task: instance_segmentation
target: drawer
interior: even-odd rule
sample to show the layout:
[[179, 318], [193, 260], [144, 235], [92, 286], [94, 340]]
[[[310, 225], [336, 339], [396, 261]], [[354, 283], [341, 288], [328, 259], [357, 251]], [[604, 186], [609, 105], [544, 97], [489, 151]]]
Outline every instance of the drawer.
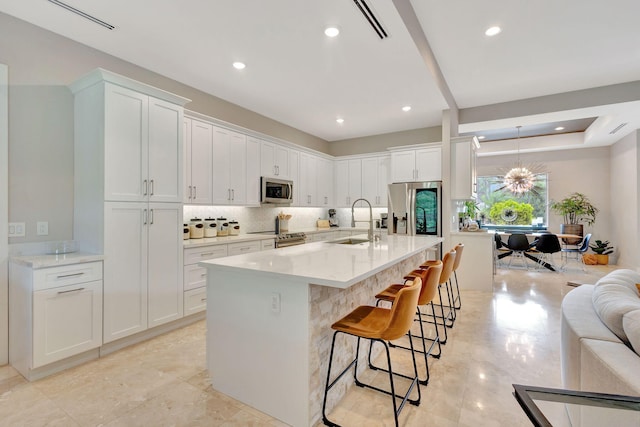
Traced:
[[184, 291], [206, 286], [207, 269], [196, 264], [193, 265], [184, 266], [183, 281]]
[[193, 289], [184, 292], [184, 317], [199, 312], [206, 310], [206, 286], [201, 288]]
[[184, 254], [183, 258], [184, 265], [196, 264], [201, 261], [205, 261], [205, 260], [223, 257], [227, 256], [227, 245], [216, 245], [214, 246], [210, 246], [194, 248], [188, 248], [184, 250]]
[[237, 243], [233, 243], [228, 245], [228, 256], [234, 255], [245, 254], [260, 251], [261, 247], [260, 241], [248, 241], [250, 242]]
[[261, 249], [263, 250], [274, 249], [275, 247], [275, 241], [274, 239], [270, 239], [268, 240], [262, 240], [261, 243]]
[[33, 281], [34, 290], [42, 290], [99, 280], [102, 280], [102, 261], [77, 264], [46, 268], [34, 270], [33, 277]]

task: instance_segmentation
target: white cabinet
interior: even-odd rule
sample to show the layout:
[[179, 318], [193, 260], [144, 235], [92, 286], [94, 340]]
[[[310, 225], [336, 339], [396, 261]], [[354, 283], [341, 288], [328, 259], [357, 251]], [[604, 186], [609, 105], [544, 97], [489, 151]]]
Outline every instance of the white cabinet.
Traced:
[[227, 256], [227, 244], [218, 245], [184, 249], [184, 268], [183, 272], [184, 294], [183, 305], [184, 303], [184, 316], [186, 316], [206, 310], [206, 268], [199, 266], [198, 262], [205, 260]]
[[34, 379], [38, 377], [34, 370], [99, 347], [102, 343], [102, 261], [42, 268], [37, 269], [20, 263], [12, 262], [10, 266], [10, 346], [10, 362], [22, 375], [29, 379]]
[[244, 135], [224, 128], [214, 127], [213, 132], [213, 203], [220, 205], [259, 205], [259, 179], [260, 175], [259, 154], [259, 141], [254, 138], [249, 139]]
[[324, 207], [329, 207], [333, 205], [334, 172], [333, 163], [332, 161], [322, 158], [317, 158], [317, 196], [316, 200], [317, 206]]
[[185, 118], [184, 123], [184, 149], [185, 155], [184, 202], [190, 204], [201, 204], [208, 205], [212, 204], [213, 162], [213, 149], [212, 142], [213, 126], [205, 122], [189, 118]]
[[261, 250], [261, 244], [259, 240], [255, 240], [257, 241], [252, 241], [233, 243], [228, 244], [228, 256], [252, 253], [253, 252], [257, 252]]
[[451, 190], [451, 200], [457, 200], [472, 199], [476, 197], [477, 193], [477, 170], [476, 166], [477, 154], [477, 150], [481, 147], [475, 135], [470, 137], [457, 137], [451, 139], [451, 175], [452, 179]]
[[299, 168], [299, 164], [300, 152], [295, 150], [290, 150], [289, 155], [289, 179], [293, 181], [293, 197], [291, 205], [294, 206], [300, 206], [299, 192], [300, 180]]
[[309, 207], [316, 206], [317, 188], [317, 158], [310, 154], [301, 152], [299, 162], [299, 175], [298, 198], [298, 206]]
[[[96, 115], [91, 123], [104, 126], [103, 134], [97, 137], [104, 140], [104, 199], [111, 201], [139, 201], [182, 202], [183, 158], [182, 138], [183, 134], [183, 107], [112, 83], [104, 83], [91, 91], [99, 92], [92, 95], [103, 105], [104, 115], [100, 117]], [[78, 113], [83, 116], [76, 103], [76, 124], [78, 119]], [[94, 149], [99, 149], [101, 145], [96, 145]]]
[[390, 156], [381, 156], [362, 159], [362, 197], [370, 201], [373, 207], [386, 207], [388, 203], [387, 199], [388, 183], [390, 160]]
[[73, 83], [75, 140], [74, 149], [74, 237], [82, 251], [104, 254], [103, 343], [107, 343], [182, 317], [182, 213], [184, 168], [183, 159], [183, 138], [184, 132], [183, 105], [189, 100], [103, 70], [99, 69]]
[[104, 312], [104, 343], [110, 342], [167, 322], [183, 317], [182, 256], [182, 239], [180, 229], [182, 221], [182, 207], [178, 204], [159, 204], [119, 203], [105, 203], [105, 230], [104, 253], [105, 257]]
[[362, 196], [362, 164], [361, 159], [349, 159], [347, 160], [339, 160], [335, 162], [335, 185], [336, 203], [337, 207], [351, 207], [353, 202]]
[[438, 181], [442, 179], [441, 164], [441, 147], [431, 147], [427, 148], [394, 151], [391, 155], [391, 182], [397, 182], [426, 181]]
[[290, 179], [289, 166], [289, 149], [278, 144], [261, 140], [260, 145], [260, 153], [261, 165], [260, 170], [262, 176], [277, 177], [283, 179]]

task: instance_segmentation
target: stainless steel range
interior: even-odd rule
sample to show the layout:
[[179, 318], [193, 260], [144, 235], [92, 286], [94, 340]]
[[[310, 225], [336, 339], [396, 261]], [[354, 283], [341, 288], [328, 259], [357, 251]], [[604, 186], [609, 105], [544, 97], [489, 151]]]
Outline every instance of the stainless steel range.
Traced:
[[275, 243], [275, 248], [280, 248], [297, 245], [304, 244], [306, 240], [306, 236], [305, 233], [299, 232], [297, 233], [282, 233], [276, 236]]

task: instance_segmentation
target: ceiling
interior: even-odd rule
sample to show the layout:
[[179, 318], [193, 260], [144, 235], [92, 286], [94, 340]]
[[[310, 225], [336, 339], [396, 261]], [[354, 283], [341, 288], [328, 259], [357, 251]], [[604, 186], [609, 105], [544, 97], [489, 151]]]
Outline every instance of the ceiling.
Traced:
[[[381, 40], [351, 0], [193, 0], [185, 2], [166, 0], [62, 0], [67, 4], [115, 26], [111, 31], [46, 0], [0, 0], [1, 11], [191, 86], [328, 141], [333, 141], [441, 125], [442, 111], [455, 106], [476, 112], [495, 109], [492, 105], [520, 101], [521, 112], [470, 120], [460, 126], [461, 133], [490, 134], [499, 139], [516, 126], [547, 128], [559, 122], [593, 146], [614, 142], [608, 131], [623, 119], [628, 123], [614, 140], [640, 127], [640, 102], [618, 102], [611, 95], [578, 109], [566, 101], [563, 108], [527, 113], [528, 99], [631, 82], [640, 81], [640, 3], [636, 0], [536, 0], [494, 0], [481, 2], [470, 0], [366, 0], [390, 37]], [[339, 36], [329, 39], [322, 31], [329, 25], [340, 28]], [[485, 29], [498, 24], [503, 31], [495, 37], [484, 36]], [[246, 69], [237, 70], [231, 66], [234, 61], [246, 62]], [[415, 12], [418, 34], [409, 18]], [[562, 97], [551, 97], [556, 105], [563, 105]], [[434, 58], [441, 74], [429, 67]], [[407, 113], [401, 110], [406, 104], [412, 107]]]

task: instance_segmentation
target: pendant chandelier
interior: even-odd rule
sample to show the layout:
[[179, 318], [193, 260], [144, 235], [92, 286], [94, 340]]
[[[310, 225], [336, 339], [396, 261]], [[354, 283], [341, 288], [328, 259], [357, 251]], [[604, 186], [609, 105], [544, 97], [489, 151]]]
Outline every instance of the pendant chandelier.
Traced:
[[517, 146], [517, 165], [510, 170], [504, 176], [502, 189], [506, 189], [515, 195], [520, 196], [532, 190], [536, 180], [535, 174], [521, 164], [520, 159], [520, 130], [521, 126], [517, 126], [518, 133]]

